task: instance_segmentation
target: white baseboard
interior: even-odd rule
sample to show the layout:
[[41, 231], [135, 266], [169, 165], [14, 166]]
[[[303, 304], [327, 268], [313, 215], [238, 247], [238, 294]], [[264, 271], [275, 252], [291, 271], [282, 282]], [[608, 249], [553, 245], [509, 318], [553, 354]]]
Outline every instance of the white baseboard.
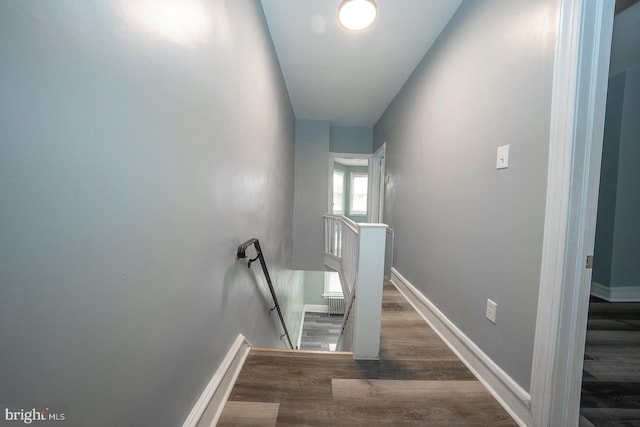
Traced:
[[469, 338], [459, 329], [427, 298], [394, 268], [391, 268], [391, 281], [425, 320], [440, 337], [461, 360], [513, 418], [520, 426], [527, 426], [531, 424], [531, 395], [520, 386], [492, 360]]
[[609, 302], [640, 302], [640, 287], [625, 286], [623, 287], [613, 286], [611, 287], [600, 284], [596, 282], [592, 282], [591, 287], [591, 294], [597, 297], [605, 300]]
[[251, 345], [242, 334], [239, 334], [211, 379], [185, 421], [182, 427], [196, 427], [215, 426], [220, 416], [237, 378], [248, 355]]
[[302, 311], [307, 312], [324, 313], [328, 313], [329, 309], [328, 305], [315, 305], [305, 304]]

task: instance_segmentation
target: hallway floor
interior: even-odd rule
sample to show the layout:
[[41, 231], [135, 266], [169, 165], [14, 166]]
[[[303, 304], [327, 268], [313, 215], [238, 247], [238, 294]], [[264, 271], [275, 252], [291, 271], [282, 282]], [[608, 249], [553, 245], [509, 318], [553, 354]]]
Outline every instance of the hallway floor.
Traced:
[[340, 334], [343, 319], [343, 315], [331, 315], [327, 313], [306, 312], [304, 318], [302, 329], [301, 339], [299, 349], [305, 350], [335, 351]]
[[252, 349], [233, 389], [218, 425], [223, 426], [251, 425], [256, 426], [348, 426], [361, 425], [374, 426], [427, 425], [486, 426], [516, 426], [515, 422], [418, 314], [393, 285], [387, 283], [384, 288], [380, 361], [354, 361], [350, 352], [289, 351], [266, 349]]
[[581, 401], [581, 427], [640, 426], [640, 303], [611, 303], [592, 296], [589, 309]]

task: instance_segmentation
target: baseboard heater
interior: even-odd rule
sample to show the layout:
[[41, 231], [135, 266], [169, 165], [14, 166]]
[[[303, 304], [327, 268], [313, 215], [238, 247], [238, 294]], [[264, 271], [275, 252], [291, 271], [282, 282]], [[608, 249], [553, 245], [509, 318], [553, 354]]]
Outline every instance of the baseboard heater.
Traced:
[[332, 295], [328, 296], [324, 296], [327, 301], [328, 309], [329, 314], [344, 315], [345, 309], [345, 300], [343, 295], [337, 295], [335, 296]]

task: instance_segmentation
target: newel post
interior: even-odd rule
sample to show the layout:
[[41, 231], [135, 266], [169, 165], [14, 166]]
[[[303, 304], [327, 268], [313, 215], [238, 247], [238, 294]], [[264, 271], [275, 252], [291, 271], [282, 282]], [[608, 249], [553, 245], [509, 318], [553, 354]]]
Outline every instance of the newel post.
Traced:
[[382, 302], [385, 250], [387, 224], [377, 224], [359, 223], [359, 243], [355, 303], [353, 315], [353, 350], [354, 359], [379, 359]]

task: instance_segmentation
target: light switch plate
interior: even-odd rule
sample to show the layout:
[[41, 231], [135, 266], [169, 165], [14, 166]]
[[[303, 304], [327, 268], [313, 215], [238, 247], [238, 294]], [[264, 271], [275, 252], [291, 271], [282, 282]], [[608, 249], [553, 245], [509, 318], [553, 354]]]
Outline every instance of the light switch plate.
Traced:
[[509, 150], [510, 146], [509, 145], [505, 145], [497, 148], [497, 152], [496, 169], [505, 169], [509, 167]]
[[495, 324], [496, 322], [497, 307], [497, 303], [487, 298], [486, 317], [490, 322], [491, 322]]

